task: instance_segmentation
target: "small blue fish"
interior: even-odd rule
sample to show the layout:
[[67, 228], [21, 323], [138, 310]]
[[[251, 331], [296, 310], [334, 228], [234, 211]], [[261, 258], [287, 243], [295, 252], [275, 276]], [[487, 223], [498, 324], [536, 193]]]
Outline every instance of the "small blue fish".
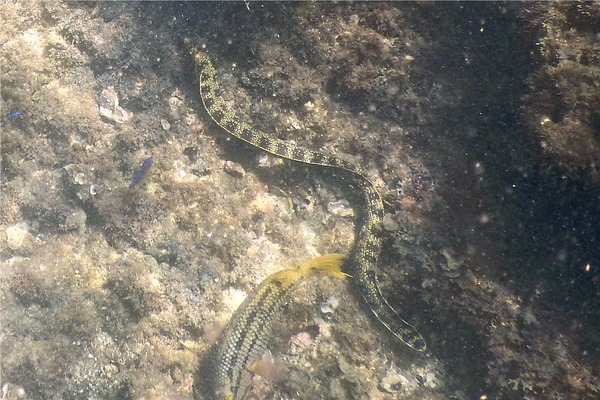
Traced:
[[149, 156], [143, 163], [136, 173], [131, 183], [129, 184], [128, 189], [131, 189], [139, 183], [144, 177], [147, 173], [151, 167], [153, 163], [153, 158]]
[[11, 121], [21, 116], [22, 114], [22, 112], [20, 111], [14, 111], [7, 116], [7, 120]]

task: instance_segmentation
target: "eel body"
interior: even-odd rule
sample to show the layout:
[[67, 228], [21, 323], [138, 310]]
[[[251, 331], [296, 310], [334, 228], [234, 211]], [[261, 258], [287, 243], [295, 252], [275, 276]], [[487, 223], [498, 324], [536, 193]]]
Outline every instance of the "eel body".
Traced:
[[305, 279], [316, 274], [325, 274], [338, 278], [343, 278], [348, 276], [341, 271], [342, 264], [347, 257], [341, 254], [330, 254], [313, 259], [296, 267], [279, 271], [267, 277], [246, 299], [236, 311], [228, 323], [216, 347], [216, 356], [213, 361], [214, 367], [213, 391], [216, 399], [239, 400], [243, 399], [251, 385], [252, 379], [251, 364], [259, 360], [266, 349], [266, 344], [273, 320], [280, 314], [289, 297], [290, 293]]

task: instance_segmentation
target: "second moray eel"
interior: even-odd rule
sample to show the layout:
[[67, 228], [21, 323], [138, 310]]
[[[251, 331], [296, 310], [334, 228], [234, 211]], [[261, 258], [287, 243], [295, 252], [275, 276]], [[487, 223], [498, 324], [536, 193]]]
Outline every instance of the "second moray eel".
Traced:
[[341, 271], [341, 265], [347, 257], [341, 254], [332, 254], [319, 257], [302, 264], [297, 267], [276, 272], [265, 279], [246, 299], [236, 311], [228, 323], [217, 345], [214, 369], [216, 373], [213, 390], [216, 399], [239, 400], [243, 399], [251, 385], [252, 380], [251, 365], [260, 358], [266, 347], [266, 341], [273, 319], [280, 314], [291, 293], [301, 281], [313, 275], [320, 273], [343, 279], [348, 276]]
[[269, 153], [301, 163], [333, 168], [346, 171], [352, 174], [354, 181], [361, 191], [366, 203], [357, 238], [350, 259], [350, 273], [364, 301], [380, 322], [399, 339], [414, 350], [422, 351], [426, 349], [426, 343], [418, 331], [401, 317], [388, 303], [380, 291], [377, 282], [377, 261], [381, 247], [380, 233], [384, 210], [381, 197], [369, 179], [354, 165], [340, 158], [297, 146], [270, 136], [238, 120], [233, 112], [226, 107], [225, 103], [218, 93], [218, 85], [215, 75], [215, 70], [208, 56], [187, 41], [188, 47], [199, 69], [199, 86], [203, 105], [214, 122], [233, 136]]

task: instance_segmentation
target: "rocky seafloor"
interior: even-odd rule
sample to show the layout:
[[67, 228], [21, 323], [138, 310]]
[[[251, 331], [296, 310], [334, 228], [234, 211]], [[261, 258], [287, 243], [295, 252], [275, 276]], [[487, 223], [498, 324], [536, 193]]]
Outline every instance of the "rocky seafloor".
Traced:
[[[210, 398], [203, 389], [210, 376], [203, 374], [219, 331], [247, 294], [267, 275], [322, 254], [351, 251], [360, 202], [339, 173], [277, 159], [231, 138], [210, 120], [199, 98], [196, 69], [183, 43], [185, 38], [199, 45], [212, 57], [225, 101], [241, 120], [276, 137], [336, 155], [361, 166], [385, 200], [379, 279], [384, 296], [427, 339], [428, 351], [418, 354], [397, 341], [371, 316], [350, 283], [326, 278], [309, 280], [298, 289], [270, 335], [269, 345], [277, 370], [257, 374], [249, 399], [594, 399], [600, 396], [600, 187], [598, 168], [600, 161], [600, 3], [200, 3], [0, 2], [1, 151], [0, 292], [2, 334], [0, 341], [2, 399], [177, 399]], [[155, 163], [135, 188], [127, 189], [139, 166], [150, 156]]]

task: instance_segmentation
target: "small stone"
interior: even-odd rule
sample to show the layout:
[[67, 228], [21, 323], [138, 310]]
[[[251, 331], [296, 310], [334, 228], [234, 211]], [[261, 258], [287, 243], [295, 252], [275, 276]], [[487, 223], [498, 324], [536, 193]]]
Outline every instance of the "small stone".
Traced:
[[350, 206], [349, 202], [346, 200], [340, 200], [338, 201], [333, 201], [327, 204], [327, 208], [328, 212], [337, 216], [344, 217], [352, 217], [354, 214], [353, 210]]
[[389, 374], [383, 378], [379, 386], [388, 393], [392, 393], [396, 392], [401, 388], [402, 382], [407, 379], [399, 374]]
[[441, 269], [445, 272], [443, 273], [450, 278], [457, 278], [461, 273], [461, 263], [457, 260], [454, 257], [448, 249], [443, 249], [441, 252], [444, 258], [444, 260], [440, 264]]
[[112, 86], [102, 91], [100, 101], [102, 105], [99, 105], [99, 112], [101, 116], [111, 121], [115, 122], [119, 124], [123, 124], [128, 122], [133, 118], [133, 113], [129, 112], [122, 108], [119, 104], [118, 95], [115, 89]]
[[107, 377], [111, 377], [116, 375], [119, 371], [119, 367], [111, 363], [108, 364], [106, 364], [102, 367]]
[[21, 387], [11, 383], [5, 383], [2, 388], [2, 395], [1, 400], [10, 400], [23, 399], [27, 398], [25, 390]]
[[78, 184], [79, 185], [83, 185], [85, 182], [85, 174], [83, 173], [77, 173], [74, 177], [73, 179], [74, 183]]
[[225, 168], [224, 168], [226, 172], [233, 176], [239, 177], [243, 177], [245, 175], [245, 171], [241, 164], [231, 161], [226, 161], [225, 166]]
[[338, 360], [338, 366], [341, 372], [345, 374], [348, 374], [352, 372], [353, 370], [353, 368], [351, 364], [347, 362], [345, 358], [343, 356], [339, 356], [337, 362]]
[[314, 342], [314, 340], [311, 334], [303, 331], [304, 332], [300, 332], [292, 337], [289, 342], [289, 353], [293, 355], [297, 355], [305, 352], [310, 349]]
[[322, 303], [321, 304], [320, 309], [324, 314], [328, 314], [332, 313], [338, 308], [339, 304], [339, 300], [335, 297], [331, 297], [326, 301]]
[[85, 225], [87, 218], [86, 212], [81, 209], [77, 209], [69, 214], [66, 218], [64, 226], [65, 230], [73, 230], [77, 229], [81, 233], [83, 233], [85, 229]]
[[28, 233], [27, 230], [21, 228], [17, 226], [11, 226], [6, 229], [7, 245], [8, 243], [9, 248], [15, 251], [21, 249], [24, 243]]
[[259, 167], [264, 168], [270, 168], [283, 165], [284, 161], [279, 157], [274, 156], [264, 153], [262, 153], [257, 156], [257, 163]]
[[383, 226], [385, 230], [390, 231], [397, 231], [399, 227], [397, 223], [393, 218], [391, 214], [388, 213], [384, 215], [383, 220]]

